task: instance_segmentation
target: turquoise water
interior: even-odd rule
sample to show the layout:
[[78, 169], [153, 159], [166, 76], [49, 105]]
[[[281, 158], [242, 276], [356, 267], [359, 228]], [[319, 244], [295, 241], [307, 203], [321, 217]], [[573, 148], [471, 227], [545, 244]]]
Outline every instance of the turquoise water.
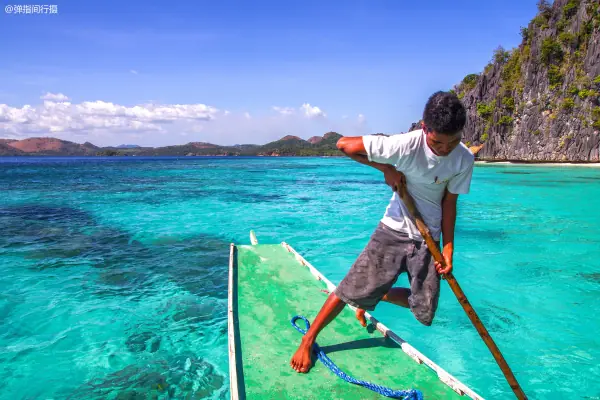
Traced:
[[[260, 242], [288, 242], [335, 283], [340, 281], [376, 226], [391, 194], [378, 171], [346, 159], [328, 158], [189, 158], [173, 159], [93, 158], [0, 158], [0, 399], [229, 398], [226, 329], [228, 243], [249, 243], [249, 229], [254, 229]], [[600, 169], [579, 167], [477, 165], [470, 194], [460, 198], [456, 235], [455, 276], [531, 399], [600, 398], [600, 319], [594, 310], [600, 297], [599, 228]], [[382, 303], [374, 314], [426, 355], [486, 398], [511, 398], [511, 392], [493, 358], [444, 281], [438, 314], [431, 328], [420, 325], [407, 310]]]

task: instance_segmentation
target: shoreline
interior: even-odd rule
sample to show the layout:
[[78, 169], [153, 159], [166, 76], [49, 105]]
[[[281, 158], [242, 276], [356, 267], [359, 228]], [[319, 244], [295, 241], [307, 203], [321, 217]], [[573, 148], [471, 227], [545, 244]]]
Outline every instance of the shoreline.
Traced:
[[[330, 155], [325, 155], [321, 156], [315, 155], [309, 156], [287, 155], [272, 156], [268, 155], [200, 155], [195, 156], [177, 155], [122, 155], [118, 156], [88, 155], [51, 155], [47, 154], [39, 155], [30, 154], [26, 155], [0, 155], [0, 159], [17, 158], [21, 158], [25, 159], [32, 158], [87, 158], [91, 159], [98, 158], [115, 158], [119, 159], [128, 158], [185, 158], [189, 159], [198, 158], [333, 158], [342, 159], [346, 156]], [[475, 165], [501, 165], [524, 166], [576, 166], [583, 167], [600, 168], [600, 161], [541, 161], [519, 160], [487, 160], [475, 159]]]
[[500, 161], [480, 160], [476, 160], [475, 163], [477, 165], [502, 165], [525, 166], [546, 166], [550, 167], [567, 166], [572, 166], [594, 168], [600, 168], [600, 162], [577, 162], [569, 161], [561, 162], [551, 161], [547, 162], [539, 161]]

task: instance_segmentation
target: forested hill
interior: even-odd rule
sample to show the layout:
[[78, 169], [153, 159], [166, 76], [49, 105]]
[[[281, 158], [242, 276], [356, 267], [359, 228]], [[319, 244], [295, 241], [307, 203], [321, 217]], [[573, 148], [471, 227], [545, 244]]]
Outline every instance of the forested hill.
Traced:
[[321, 137], [316, 136], [306, 140], [293, 136], [285, 136], [278, 140], [263, 145], [245, 144], [230, 146], [222, 146], [214, 144], [201, 142], [192, 142], [182, 145], [158, 147], [143, 147], [132, 145], [113, 147], [98, 147], [88, 142], [81, 144], [49, 137], [37, 138], [30, 138], [21, 140], [5, 139], [0, 139], [0, 156], [25, 156], [29, 155], [46, 156], [245, 156], [342, 156], [341, 152], [337, 149], [336, 144], [341, 135], [335, 132], [328, 132]]

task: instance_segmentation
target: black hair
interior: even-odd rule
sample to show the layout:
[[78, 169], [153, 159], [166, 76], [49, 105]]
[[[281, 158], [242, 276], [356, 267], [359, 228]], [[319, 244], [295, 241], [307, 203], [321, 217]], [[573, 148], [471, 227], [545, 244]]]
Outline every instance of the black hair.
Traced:
[[423, 122], [429, 130], [441, 134], [454, 135], [463, 129], [466, 123], [466, 110], [457, 95], [451, 92], [439, 91], [430, 96], [425, 106], [423, 114]]

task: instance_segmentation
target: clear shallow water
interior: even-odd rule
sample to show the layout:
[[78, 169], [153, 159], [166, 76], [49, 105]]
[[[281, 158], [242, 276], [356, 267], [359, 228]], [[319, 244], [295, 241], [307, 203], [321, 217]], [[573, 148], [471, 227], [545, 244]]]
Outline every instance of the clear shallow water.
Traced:
[[[249, 243], [248, 231], [254, 228], [260, 242], [288, 242], [337, 284], [365, 244], [391, 196], [378, 171], [340, 158], [216, 158], [146, 159], [0, 158], [0, 398], [110, 399], [125, 398], [228, 398], [226, 318], [228, 243]], [[600, 398], [600, 318], [596, 312], [600, 291], [600, 236], [597, 200], [600, 196], [600, 169], [579, 167], [477, 165], [471, 193], [460, 198], [456, 237], [455, 276], [531, 399]], [[381, 303], [374, 315], [444, 368], [487, 398], [511, 398], [511, 392], [497, 365], [447, 285], [443, 282], [439, 311], [432, 327], [420, 326], [408, 311]]]

